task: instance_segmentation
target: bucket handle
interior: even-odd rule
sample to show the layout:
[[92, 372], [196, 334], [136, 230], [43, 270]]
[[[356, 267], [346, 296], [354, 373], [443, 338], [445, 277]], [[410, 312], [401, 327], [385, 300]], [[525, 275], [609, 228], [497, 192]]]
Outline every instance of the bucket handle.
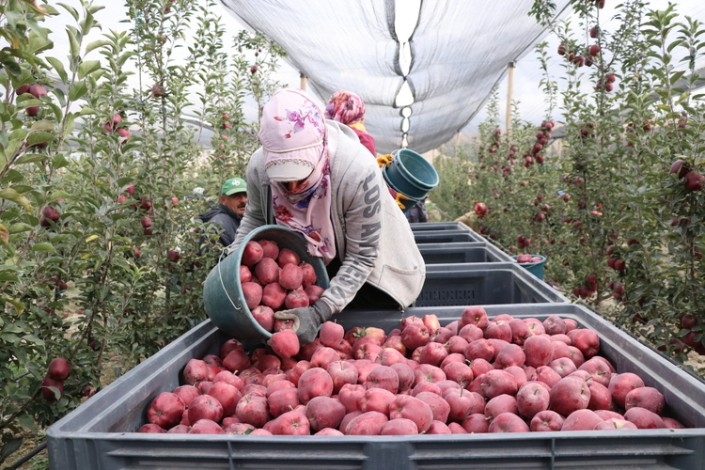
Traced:
[[218, 273], [220, 282], [223, 289], [223, 291], [233, 307], [240, 312], [241, 308], [237, 306], [229, 295], [227, 290], [224, 284], [222, 275], [221, 266], [221, 262], [223, 258], [223, 251], [220, 252], [218, 263]]

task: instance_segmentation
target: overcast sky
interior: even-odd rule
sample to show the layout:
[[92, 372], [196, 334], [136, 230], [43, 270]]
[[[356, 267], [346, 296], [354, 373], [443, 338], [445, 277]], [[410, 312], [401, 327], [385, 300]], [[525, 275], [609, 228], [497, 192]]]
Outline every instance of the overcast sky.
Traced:
[[[534, 122], [540, 121], [546, 110], [545, 98], [541, 92], [537, 93], [542, 75], [535, 52], [531, 51], [515, 65], [513, 99], [519, 101], [519, 113], [522, 119]], [[126, 6], [120, 1], [96, 0], [94, 4], [106, 7], [95, 15], [104, 32], [111, 30], [124, 30], [129, 26], [120, 22], [126, 19]], [[48, 19], [46, 24], [52, 31], [52, 39], [55, 43], [55, 49], [49, 54], [65, 59], [62, 55], [69, 47], [64, 27], [71, 18], [57, 3], [53, 6], [63, 13], [59, 16]], [[705, 21], [705, 2], [701, 0], [677, 0], [677, 11]], [[245, 27], [219, 3], [216, 7], [221, 10], [223, 23], [228, 31], [235, 33]], [[557, 40], [550, 36], [546, 38], [550, 43], [551, 60], [549, 66], [555, 79], [562, 73], [561, 60], [554, 52], [557, 46]], [[284, 64], [281, 69], [279, 80], [292, 87], [299, 87], [299, 76], [297, 71]], [[504, 124], [504, 112], [506, 107], [507, 81], [505, 77], [499, 89], [501, 119]], [[482, 110], [465, 129], [465, 133], [472, 133], [487, 115]], [[612, 18], [617, 0], [607, 0], [607, 7], [600, 13], [603, 18]], [[652, 7], [662, 9], [669, 3], [665, 0], [651, 0]], [[65, 3], [80, 10], [80, 0], [64, 0]], [[101, 32], [97, 31], [89, 40], [93, 40], [100, 36]], [[198, 2], [207, 3], [203, 0], [193, 0]]]

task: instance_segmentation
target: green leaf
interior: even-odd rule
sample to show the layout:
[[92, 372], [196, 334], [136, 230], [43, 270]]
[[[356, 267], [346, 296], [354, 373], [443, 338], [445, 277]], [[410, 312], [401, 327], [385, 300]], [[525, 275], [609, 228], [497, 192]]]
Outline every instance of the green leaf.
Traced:
[[72, 15], [75, 21], [79, 21], [79, 14], [77, 10], [71, 6], [65, 3], [61, 2], [57, 4], [65, 9], [68, 12]]
[[66, 138], [70, 136], [73, 132], [75, 128], [75, 124], [76, 114], [72, 113], [71, 113], [66, 116], [65, 123], [64, 138]]
[[87, 45], [85, 49], [85, 53], [87, 54], [95, 49], [102, 47], [107, 46], [111, 44], [110, 41], [104, 39], [100, 39], [92, 42]]
[[15, 234], [24, 232], [32, 230], [33, 227], [28, 224], [24, 223], [15, 223], [10, 225], [8, 229], [10, 233], [11, 234]]
[[29, 134], [27, 140], [28, 146], [32, 147], [36, 145], [48, 143], [54, 140], [54, 134], [46, 132], [33, 132]]
[[17, 451], [21, 446], [24, 440], [20, 437], [13, 437], [14, 438], [8, 440], [7, 443], [0, 448], [0, 462], [4, 461], [8, 457]]
[[35, 251], [48, 252], [55, 251], [55, 250], [54, 246], [50, 243], [46, 242], [42, 242], [38, 243], [35, 243], [30, 250]]
[[87, 92], [87, 87], [84, 81], [77, 81], [72, 83], [69, 90], [69, 99], [72, 101], [76, 101], [83, 97]]
[[6, 295], [0, 295], [0, 299], [4, 302], [13, 306], [17, 312], [21, 313], [24, 312], [25, 308], [24, 303], [19, 300], [5, 296]]
[[56, 169], [65, 167], [69, 165], [68, 161], [63, 154], [58, 154], [54, 156], [52, 164]]
[[94, 60], [88, 60], [90, 61], [85, 61], [81, 63], [79, 67], [78, 74], [79, 79], [82, 79], [96, 70], [100, 69], [101, 65], [100, 61]]
[[30, 334], [23, 336], [23, 339], [28, 342], [37, 345], [42, 346], [46, 343], [42, 339], [38, 337], [33, 334]]
[[0, 198], [6, 199], [14, 202], [22, 206], [26, 211], [31, 211], [31, 205], [29, 200], [24, 196], [11, 188], [4, 188], [0, 190]]
[[40, 162], [45, 160], [49, 157], [44, 154], [28, 153], [21, 156], [16, 162], [16, 164], [24, 164]]
[[2, 180], [3, 183], [14, 183], [19, 182], [24, 180], [24, 177], [22, 173], [14, 169], [10, 169], [6, 174]]
[[17, 282], [20, 280], [15, 272], [5, 271], [0, 271], [0, 281], [5, 282]]
[[63, 82], [68, 82], [68, 77], [63, 64], [60, 60], [54, 57], [47, 57], [46, 60], [52, 65]]
[[30, 129], [30, 132], [54, 132], [54, 123], [51, 121], [45, 120], [41, 120], [33, 123]]
[[33, 54], [37, 55], [46, 50], [53, 48], [53, 42], [49, 40], [45, 34], [39, 34], [35, 31], [31, 31], [29, 38], [29, 47]]
[[80, 48], [76, 29], [73, 27], [67, 27], [66, 30], [68, 36], [70, 47], [70, 57], [72, 60], [78, 58], [80, 54]]

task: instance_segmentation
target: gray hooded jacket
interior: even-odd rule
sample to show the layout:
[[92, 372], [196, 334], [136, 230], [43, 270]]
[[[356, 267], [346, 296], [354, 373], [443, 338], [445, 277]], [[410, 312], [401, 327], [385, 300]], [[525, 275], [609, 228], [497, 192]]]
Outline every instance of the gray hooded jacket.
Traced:
[[[377, 163], [350, 128], [333, 121], [327, 121], [332, 196], [331, 217], [335, 234], [337, 255], [342, 261], [342, 266], [330, 282], [330, 286], [320, 298], [334, 313], [340, 312], [351, 302], [363, 284], [367, 282], [381, 290], [397, 301], [401, 308], [409, 307], [417, 298], [425, 282], [425, 264], [416, 244], [413, 233], [405, 216], [389, 193], [381, 171]], [[229, 247], [229, 251], [235, 250], [249, 232], [273, 219], [269, 193], [269, 180], [264, 169], [264, 156], [261, 148], [252, 155], [247, 168], [248, 204], [242, 221], [233, 244]]]

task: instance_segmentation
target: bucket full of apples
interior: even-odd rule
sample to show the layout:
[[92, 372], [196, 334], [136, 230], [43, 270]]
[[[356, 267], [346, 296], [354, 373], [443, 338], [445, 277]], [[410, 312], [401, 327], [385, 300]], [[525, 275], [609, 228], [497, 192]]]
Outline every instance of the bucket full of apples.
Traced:
[[527, 254], [519, 254], [512, 257], [519, 265], [526, 269], [539, 279], [544, 280], [544, 267], [546, 259], [544, 256], [536, 254]]
[[304, 238], [296, 232], [283, 226], [264, 225], [250, 232], [236, 250], [223, 259], [211, 270], [204, 284], [203, 296], [206, 313], [219, 329], [248, 345], [264, 342], [278, 329], [274, 315], [275, 311], [312, 305], [329, 285], [329, 279], [322, 259], [309, 255]]

